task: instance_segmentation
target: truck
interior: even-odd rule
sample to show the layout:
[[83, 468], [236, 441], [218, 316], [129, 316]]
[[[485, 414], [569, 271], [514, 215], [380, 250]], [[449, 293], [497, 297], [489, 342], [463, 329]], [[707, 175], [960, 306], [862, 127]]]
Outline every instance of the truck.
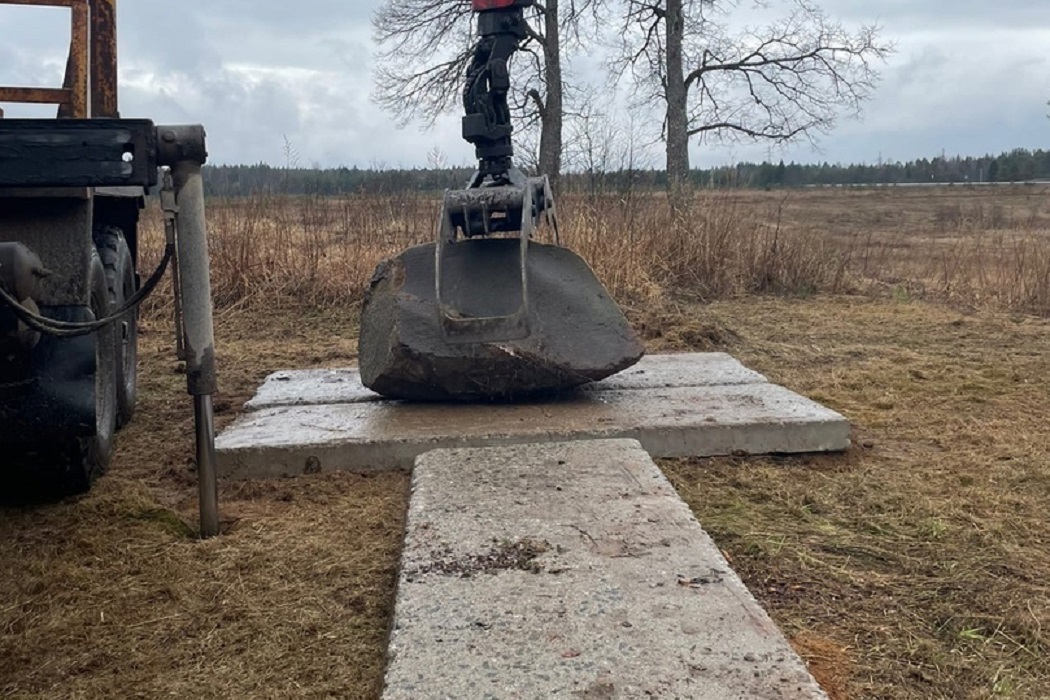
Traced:
[[[116, 433], [135, 415], [137, 384], [138, 307], [171, 267], [175, 281], [177, 354], [186, 364], [188, 392], [193, 396], [198, 474], [201, 485], [201, 532], [205, 537], [218, 533], [212, 398], [217, 386], [201, 168], [206, 159], [205, 132], [200, 125], [162, 126], [148, 119], [124, 118], [118, 110], [116, 0], [0, 0], [0, 10], [13, 5], [67, 8], [71, 22], [70, 47], [62, 87], [0, 87], [0, 472], [12, 482], [63, 495], [86, 491], [111, 462]], [[159, 202], [164, 212], [166, 239], [160, 266], [146, 274], [141, 269], [140, 213], [147, 204]], [[4, 118], [3, 106], [19, 103], [56, 105], [54, 118]]]

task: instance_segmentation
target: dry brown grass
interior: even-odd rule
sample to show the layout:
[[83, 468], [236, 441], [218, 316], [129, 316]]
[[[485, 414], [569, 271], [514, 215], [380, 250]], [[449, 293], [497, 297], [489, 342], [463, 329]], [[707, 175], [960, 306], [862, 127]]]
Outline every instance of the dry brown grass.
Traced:
[[[750, 293], [812, 293], [818, 289], [837, 289], [842, 285], [845, 259], [834, 242], [801, 229], [770, 227], [733, 192], [698, 200], [693, 220], [673, 222], [662, 196], [565, 197], [560, 204], [561, 242], [581, 254], [594, 268], [611, 292], [624, 303], [643, 303], [684, 297], [706, 300]], [[264, 196], [209, 203], [214, 296], [218, 307], [266, 305], [276, 298], [291, 298], [308, 305], [352, 305], [361, 301], [377, 263], [408, 246], [433, 241], [440, 198], [404, 193], [383, 197], [361, 196], [330, 198]], [[146, 220], [145, 233], [157, 251], [163, 235], [157, 217]], [[540, 240], [551, 241], [550, 230], [543, 230]]]
[[800, 652], [813, 654], [812, 638], [824, 640], [824, 662], [829, 648], [841, 650], [837, 666], [848, 669], [843, 698], [1050, 698], [1050, 479], [1050, 456], [1045, 418], [1050, 402], [1050, 324], [1044, 319], [988, 313], [966, 314], [919, 302], [881, 301], [846, 297], [795, 302], [719, 303], [701, 310], [706, 323], [731, 328], [738, 338], [729, 351], [769, 376], [842, 412], [854, 425], [854, 447], [846, 456], [694, 460], [665, 463], [665, 470], [752, 589], [791, 637], [801, 637]]
[[[1050, 583], [1050, 463], [1044, 418], [1050, 408], [1049, 325], [1044, 319], [996, 310], [1024, 297], [947, 292], [926, 276], [935, 250], [972, 250], [952, 212], [983, 205], [983, 230], [996, 221], [1039, 248], [1046, 228], [1047, 205], [1020, 187], [977, 202], [972, 192], [834, 192], [709, 194], [719, 202], [689, 226], [695, 238], [676, 240], [659, 204], [597, 208], [594, 201], [566, 201], [567, 238], [589, 258], [625, 303], [651, 349], [725, 349], [780, 382], [842, 411], [855, 425], [855, 447], [846, 455], [794, 458], [687, 460], [664, 464], [678, 488], [836, 700], [844, 698], [1050, 698]], [[140, 413], [120, 438], [115, 466], [90, 495], [62, 503], [0, 512], [0, 698], [176, 697], [376, 698], [408, 489], [404, 475], [318, 477], [223, 486], [224, 537], [205, 543], [194, 542], [195, 499], [188, 399], [171, 355], [166, 303], [151, 304], [142, 351]], [[217, 401], [221, 424], [229, 421], [265, 374], [278, 368], [350, 365], [356, 354], [356, 305], [378, 254], [430, 236], [434, 201], [381, 201], [389, 213], [365, 225], [362, 200], [264, 202], [247, 213], [237, 201], [212, 205], [222, 392]], [[1009, 244], [952, 269], [976, 290], [1010, 269]], [[379, 229], [397, 211], [406, 217], [379, 239]], [[812, 292], [839, 288], [873, 295], [834, 296]], [[782, 292], [800, 298], [754, 297], [754, 291]]]
[[849, 283], [843, 288], [889, 296], [933, 299], [959, 306], [1004, 309], [1044, 315], [1050, 314], [1050, 186], [968, 187], [891, 188], [750, 194], [756, 203], [779, 198], [778, 214], [784, 225], [832, 242], [844, 257]]
[[[137, 416], [119, 438], [115, 464], [89, 495], [57, 504], [0, 510], [0, 698], [351, 698], [365, 700], [377, 697], [407, 494], [407, 478], [400, 472], [369, 477], [335, 473], [316, 479], [223, 484], [221, 496], [224, 536], [204, 543], [196, 541], [196, 493], [192, 465], [192, 426], [184, 379], [172, 357], [166, 318], [149, 319], [142, 339], [140, 403]], [[354, 356], [353, 317], [339, 312], [284, 308], [265, 313], [219, 315], [223, 388], [216, 404], [223, 425], [268, 371], [276, 367], [347, 363]]]
[[[953, 304], [1050, 315], [1050, 197], [1045, 186], [992, 188], [963, 187], [699, 192], [686, 219], [673, 221], [663, 196], [634, 192], [598, 196], [570, 195], [560, 200], [562, 242], [586, 258], [618, 301], [647, 307], [685, 299], [707, 301], [758, 293], [795, 296], [848, 292], [948, 301]], [[439, 202], [437, 197], [408, 193], [334, 198], [262, 196], [210, 203], [215, 299], [220, 308], [270, 304], [274, 299], [293, 299], [305, 305], [342, 306], [360, 303], [377, 262], [408, 246], [433, 240]], [[150, 218], [146, 227], [149, 250], [159, 251], [160, 220]]]

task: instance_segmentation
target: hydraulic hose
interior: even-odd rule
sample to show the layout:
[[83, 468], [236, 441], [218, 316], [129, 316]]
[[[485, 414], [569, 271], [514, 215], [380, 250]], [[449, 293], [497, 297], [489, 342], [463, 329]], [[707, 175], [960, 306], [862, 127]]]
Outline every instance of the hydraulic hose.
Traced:
[[52, 319], [32, 311], [21, 304], [0, 281], [0, 302], [12, 310], [15, 316], [33, 330], [56, 337], [64, 338], [84, 336], [97, 331], [119, 320], [135, 308], [152, 293], [163, 277], [174, 254], [174, 245], [167, 244], [163, 256], [157, 268], [140, 288], [118, 309], [108, 316], [88, 322], [69, 322]]

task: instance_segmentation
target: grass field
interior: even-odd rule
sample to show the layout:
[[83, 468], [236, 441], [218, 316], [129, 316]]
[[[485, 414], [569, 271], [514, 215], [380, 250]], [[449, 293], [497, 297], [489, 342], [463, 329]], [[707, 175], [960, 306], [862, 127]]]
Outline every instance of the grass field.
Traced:
[[[1046, 414], [1050, 413], [1050, 191], [1021, 187], [704, 193], [690, 222], [669, 221], [662, 201], [638, 194], [564, 198], [564, 239], [594, 264], [652, 350], [724, 349], [774, 380], [843, 412], [854, 424], [854, 447], [843, 455], [667, 461], [661, 465], [747, 583], [788, 635], [833, 698], [1045, 698], [1050, 696], [1050, 459]], [[114, 466], [89, 495], [60, 503], [0, 510], [0, 698], [377, 698], [408, 488], [403, 473], [366, 477], [342, 474], [221, 486], [224, 536], [201, 544], [193, 538], [196, 504], [189, 401], [172, 351], [168, 303], [156, 301], [143, 321], [140, 411], [120, 437]], [[222, 394], [217, 399], [220, 426], [230, 421], [266, 373], [280, 368], [347, 365], [355, 362], [357, 304], [377, 257], [429, 236], [437, 204], [406, 197], [380, 201], [264, 199], [211, 205]]]

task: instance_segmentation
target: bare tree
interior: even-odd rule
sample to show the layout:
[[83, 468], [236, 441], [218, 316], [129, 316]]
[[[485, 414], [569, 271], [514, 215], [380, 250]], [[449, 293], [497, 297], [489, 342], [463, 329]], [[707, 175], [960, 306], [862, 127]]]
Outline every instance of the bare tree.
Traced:
[[[373, 99], [403, 123], [419, 118], [429, 125], [441, 113], [460, 109], [465, 70], [470, 61], [474, 35], [470, 0], [387, 0], [372, 18], [374, 37], [379, 47]], [[572, 0], [564, 17], [560, 13], [559, 0], [542, 0], [526, 10], [530, 33], [513, 60], [512, 79], [514, 88], [508, 98], [517, 119], [516, 131], [539, 126], [538, 167], [556, 182], [561, 170], [565, 91], [563, 76], [562, 36], [564, 27], [570, 39], [578, 39], [582, 21], [600, 0]]]
[[401, 124], [419, 118], [429, 126], [440, 113], [450, 111], [459, 104], [464, 73], [470, 61], [473, 41], [471, 1], [467, 0], [389, 0], [372, 15], [373, 37], [380, 49], [376, 56], [374, 101], [392, 113]]
[[891, 45], [880, 42], [878, 26], [865, 26], [853, 31], [834, 21], [809, 0], [789, 0], [790, 10], [764, 25], [732, 31], [728, 23], [729, 12], [739, 4], [734, 0], [626, 0], [620, 70], [629, 69], [646, 97], [662, 99], [666, 108], [664, 125], [669, 186], [673, 194], [686, 184], [689, 170], [688, 140], [695, 136], [725, 141], [756, 140], [786, 142], [828, 132], [842, 113], [858, 117], [864, 102], [870, 97], [880, 77], [874, 66], [893, 50]]
[[579, 110], [573, 114], [566, 127], [565, 160], [569, 167], [583, 175], [589, 195], [604, 193], [608, 182], [613, 181], [621, 185], [625, 177], [630, 179], [636, 169], [651, 167], [646, 154], [652, 144], [644, 142], [640, 135], [639, 123], [633, 110], [624, 111], [617, 108], [615, 96], [592, 87], [581, 92], [586, 98], [581, 101]]

